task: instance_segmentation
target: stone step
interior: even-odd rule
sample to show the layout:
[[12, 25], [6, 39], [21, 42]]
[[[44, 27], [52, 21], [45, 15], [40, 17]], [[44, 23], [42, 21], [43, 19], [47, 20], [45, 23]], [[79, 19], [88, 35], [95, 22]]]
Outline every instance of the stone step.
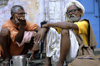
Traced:
[[[41, 58], [39, 59], [44, 58], [45, 58], [45, 52], [41, 53], [43, 54], [40, 53], [34, 57], [37, 59]], [[100, 48], [95, 48], [94, 53], [93, 51], [94, 55], [98, 56], [96, 55], [100, 55]], [[28, 52], [29, 55], [33, 54], [31, 53], [33, 52]]]
[[[38, 65], [36, 66], [42, 66], [45, 62], [45, 53], [40, 54], [42, 53], [40, 53], [34, 56], [36, 57], [33, 59], [32, 60], [33, 63], [36, 64]], [[100, 48], [96, 48], [94, 51], [95, 56], [96, 55], [100, 55]], [[30, 51], [28, 54], [28, 57], [30, 57], [32, 53]], [[3, 60], [2, 57], [1, 59], [0, 57], [0, 64]]]
[[95, 56], [96, 55], [100, 55], [100, 48], [96, 48], [94, 51]]

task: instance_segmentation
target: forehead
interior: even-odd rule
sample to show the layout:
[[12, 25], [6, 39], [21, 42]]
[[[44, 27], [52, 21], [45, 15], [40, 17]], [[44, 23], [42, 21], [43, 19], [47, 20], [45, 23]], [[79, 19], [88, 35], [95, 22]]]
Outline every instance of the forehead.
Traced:
[[70, 8], [69, 6], [67, 10], [69, 11], [73, 9], [77, 9], [78, 8], [74, 5], [71, 5]]
[[21, 13], [19, 12], [24, 12], [24, 10], [19, 7], [16, 7], [16, 12]]

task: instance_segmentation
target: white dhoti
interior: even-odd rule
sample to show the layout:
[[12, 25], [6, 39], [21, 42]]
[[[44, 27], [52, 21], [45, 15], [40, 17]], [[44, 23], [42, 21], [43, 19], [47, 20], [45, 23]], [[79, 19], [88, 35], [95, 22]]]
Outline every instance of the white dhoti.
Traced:
[[[59, 60], [60, 54], [60, 50], [61, 38], [61, 34], [58, 34], [56, 30], [54, 28], [50, 28], [47, 34], [47, 40], [46, 51], [46, 55], [47, 57], [51, 57], [52, 58], [51, 62], [52, 61], [53, 66], [57, 66], [56, 65]], [[74, 34], [70, 29], [69, 31], [70, 39], [70, 43], [71, 43], [69, 52], [67, 53], [66, 60], [67, 65], [69, 62], [70, 62], [76, 57], [79, 46], [76, 38]]]

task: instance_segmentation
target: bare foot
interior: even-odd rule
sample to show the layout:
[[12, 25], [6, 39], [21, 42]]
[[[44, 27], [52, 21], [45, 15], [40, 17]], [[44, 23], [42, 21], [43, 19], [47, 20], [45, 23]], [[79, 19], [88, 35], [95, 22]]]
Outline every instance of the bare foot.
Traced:
[[63, 66], [63, 64], [62, 63], [58, 63], [57, 66]]
[[49, 63], [46, 63], [42, 66], [53, 66]]
[[10, 65], [9, 61], [5, 60], [6, 61], [3, 61], [0, 65], [1, 66], [10, 66]]
[[44, 66], [51, 66], [50, 62], [47, 60], [46, 59]]
[[44, 66], [52, 66], [51, 62], [51, 58], [47, 57], [46, 58]]
[[1, 64], [0, 62], [0, 66], [10, 66], [10, 57], [8, 57], [6, 58], [5, 59]]

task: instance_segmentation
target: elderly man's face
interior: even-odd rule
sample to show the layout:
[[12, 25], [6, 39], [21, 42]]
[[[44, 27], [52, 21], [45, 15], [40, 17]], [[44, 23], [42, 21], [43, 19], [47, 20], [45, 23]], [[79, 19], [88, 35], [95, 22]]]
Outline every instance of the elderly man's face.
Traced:
[[73, 5], [69, 7], [66, 13], [68, 16], [68, 20], [71, 22], [79, 21], [81, 17], [81, 13], [82, 13], [80, 9], [79, 9], [74, 5]]
[[25, 11], [18, 7], [17, 9], [16, 7], [16, 11], [18, 12], [14, 13], [14, 16], [13, 16], [17, 26], [19, 26], [20, 23], [19, 20], [26, 20], [25, 17], [25, 13], [26, 15]]

